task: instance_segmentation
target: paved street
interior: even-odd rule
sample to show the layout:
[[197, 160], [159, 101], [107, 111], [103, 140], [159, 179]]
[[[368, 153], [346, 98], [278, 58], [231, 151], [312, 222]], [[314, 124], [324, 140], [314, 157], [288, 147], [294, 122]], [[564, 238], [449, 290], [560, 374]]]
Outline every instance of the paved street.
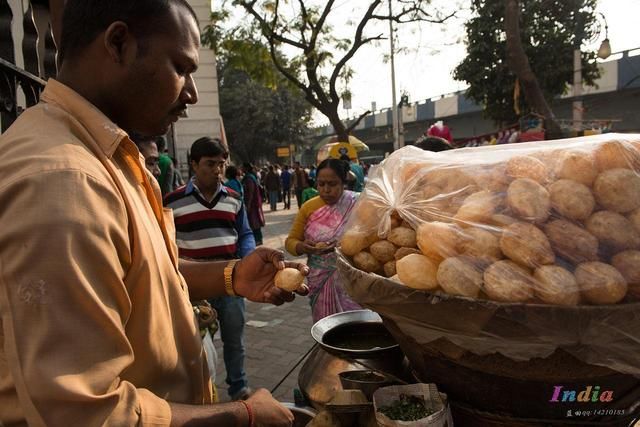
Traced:
[[[269, 305], [247, 302], [247, 323], [245, 327], [245, 337], [246, 353], [245, 368], [249, 378], [249, 383], [252, 388], [264, 387], [271, 390], [312, 346], [314, 342], [310, 334], [312, 324], [311, 313], [307, 298], [298, 296], [294, 302], [280, 307]], [[270, 213], [268, 205], [264, 205], [267, 226], [263, 229], [265, 246], [282, 250], [292, 222], [297, 212], [296, 201], [292, 200], [292, 210], [280, 210]], [[215, 344], [218, 351], [218, 361], [216, 377], [216, 383], [221, 401], [228, 401], [226, 378], [222, 356], [222, 343], [218, 333], [215, 338]], [[293, 389], [297, 387], [298, 367], [273, 394], [278, 400], [293, 402]], [[287, 259], [294, 258], [286, 253]], [[296, 260], [305, 261], [305, 257]]]

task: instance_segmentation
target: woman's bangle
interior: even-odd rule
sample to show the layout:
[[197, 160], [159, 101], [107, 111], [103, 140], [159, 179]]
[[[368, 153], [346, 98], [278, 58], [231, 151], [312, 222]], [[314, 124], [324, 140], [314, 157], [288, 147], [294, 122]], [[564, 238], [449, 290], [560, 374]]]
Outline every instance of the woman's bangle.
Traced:
[[224, 280], [225, 290], [228, 296], [238, 296], [234, 289], [233, 284], [233, 275], [235, 264], [240, 260], [234, 259], [229, 261], [223, 272], [224, 274]]
[[253, 413], [251, 407], [249, 403], [243, 400], [239, 400], [239, 402], [243, 404], [247, 412], [248, 416], [248, 427], [254, 427], [254, 418]]

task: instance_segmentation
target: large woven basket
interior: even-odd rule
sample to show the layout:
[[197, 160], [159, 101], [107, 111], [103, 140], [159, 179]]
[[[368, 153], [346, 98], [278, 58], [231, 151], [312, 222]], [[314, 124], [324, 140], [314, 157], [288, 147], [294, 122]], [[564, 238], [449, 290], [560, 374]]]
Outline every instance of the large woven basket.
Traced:
[[[338, 267], [344, 279], [347, 292], [361, 305], [377, 312], [410, 361], [417, 378], [423, 382], [435, 382], [453, 401], [478, 410], [514, 418], [548, 420], [586, 425], [591, 422], [601, 425], [614, 425], [631, 416], [640, 395], [640, 381], [634, 372], [640, 365], [640, 303], [605, 306], [562, 307], [539, 304], [507, 304], [414, 290], [386, 278], [358, 270], [341, 254], [338, 258]], [[597, 385], [599, 392], [611, 391], [614, 399], [609, 402], [591, 401]], [[591, 385], [590, 402], [579, 402], [576, 397]], [[575, 391], [575, 401], [561, 401], [565, 391]]]

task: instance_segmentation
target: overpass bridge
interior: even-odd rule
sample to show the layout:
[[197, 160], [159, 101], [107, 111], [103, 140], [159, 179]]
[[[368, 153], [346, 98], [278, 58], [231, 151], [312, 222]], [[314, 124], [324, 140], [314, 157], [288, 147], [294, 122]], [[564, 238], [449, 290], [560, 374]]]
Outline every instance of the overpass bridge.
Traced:
[[[614, 119], [612, 130], [619, 132], [640, 132], [640, 48], [614, 54], [606, 61], [601, 63], [602, 76], [596, 81], [597, 87], [584, 87], [582, 96], [584, 112], [584, 120]], [[483, 108], [464, 96], [466, 91], [460, 91], [417, 102], [402, 108], [402, 116], [405, 144], [411, 144], [435, 122], [441, 119], [450, 128], [455, 140], [472, 138], [481, 135], [496, 133], [500, 131], [494, 122], [483, 117]], [[393, 151], [392, 108], [385, 108], [365, 117], [353, 131], [353, 135], [367, 144], [370, 148], [368, 155], [381, 155]], [[574, 97], [567, 95], [555, 99], [551, 106], [557, 118], [569, 121], [572, 117], [572, 104]], [[332, 125], [317, 127], [310, 138], [313, 147], [323, 138], [334, 133]], [[302, 159], [312, 161], [314, 154], [309, 150]]]

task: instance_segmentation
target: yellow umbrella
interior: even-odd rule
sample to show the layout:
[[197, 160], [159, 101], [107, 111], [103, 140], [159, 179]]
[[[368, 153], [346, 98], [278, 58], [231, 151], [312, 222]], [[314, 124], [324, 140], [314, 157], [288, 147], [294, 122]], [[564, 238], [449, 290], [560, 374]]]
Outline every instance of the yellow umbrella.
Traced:
[[[363, 142], [357, 138], [351, 135], [349, 135], [348, 139], [350, 144], [354, 147], [357, 152], [365, 151], [369, 151], [369, 147]], [[318, 142], [314, 148], [318, 150], [322, 147], [327, 144], [334, 143], [338, 142], [338, 137], [335, 135], [323, 138], [320, 142]]]

